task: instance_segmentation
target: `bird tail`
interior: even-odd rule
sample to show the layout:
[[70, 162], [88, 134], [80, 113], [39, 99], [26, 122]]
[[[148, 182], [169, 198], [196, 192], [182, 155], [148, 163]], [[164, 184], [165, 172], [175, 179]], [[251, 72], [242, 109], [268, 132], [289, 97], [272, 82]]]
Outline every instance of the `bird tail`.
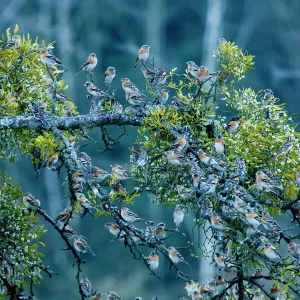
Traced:
[[90, 249], [88, 249], [87, 252], [88, 252], [94, 256], [96, 256], [94, 252]]

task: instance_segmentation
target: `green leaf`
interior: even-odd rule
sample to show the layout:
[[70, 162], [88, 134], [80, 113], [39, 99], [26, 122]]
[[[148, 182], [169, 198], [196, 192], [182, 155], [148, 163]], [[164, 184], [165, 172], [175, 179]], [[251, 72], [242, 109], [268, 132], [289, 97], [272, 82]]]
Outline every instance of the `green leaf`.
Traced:
[[19, 29], [17, 24], [16, 23], [14, 30], [14, 35], [18, 33]]

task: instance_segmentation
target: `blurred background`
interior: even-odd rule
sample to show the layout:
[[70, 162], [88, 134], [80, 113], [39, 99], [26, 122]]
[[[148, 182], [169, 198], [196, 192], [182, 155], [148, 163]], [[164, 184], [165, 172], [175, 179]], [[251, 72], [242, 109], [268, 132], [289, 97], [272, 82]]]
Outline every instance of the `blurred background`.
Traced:
[[[0, 0], [0, 29], [3, 34], [8, 27], [13, 28], [18, 23], [20, 35], [30, 33], [33, 38], [37, 35], [48, 43], [56, 41], [54, 53], [69, 70], [63, 78], [69, 86], [67, 93], [78, 107], [79, 113], [87, 113], [91, 107], [86, 97], [86, 90], [83, 85], [86, 79], [86, 74], [74, 75], [90, 53], [95, 52], [98, 58], [98, 65], [95, 71], [95, 83], [100, 87], [104, 70], [109, 66], [114, 66], [117, 70], [117, 76], [113, 84], [119, 102], [125, 103], [124, 94], [120, 84], [121, 77], [129, 77], [141, 90], [146, 86], [139, 70], [132, 70], [137, 51], [144, 44], [151, 45], [151, 53], [157, 66], [162, 66], [168, 71], [177, 66], [180, 73], [185, 71], [186, 61], [193, 60], [199, 65], [206, 65], [210, 71], [217, 71], [213, 52], [221, 36], [232, 41], [255, 56], [255, 68], [241, 84], [246, 87], [250, 86], [257, 90], [269, 88], [273, 90], [275, 96], [281, 98], [290, 113], [300, 113], [299, 97], [300, 61], [299, 51], [300, 41], [300, 0], [283, 1], [277, 0], [117, 0]], [[112, 237], [103, 224], [109, 221], [109, 217], [101, 217], [96, 220], [88, 216], [83, 219], [73, 219], [71, 225], [80, 233], [85, 236], [97, 256], [88, 258], [87, 262], [83, 267], [83, 273], [90, 278], [93, 288], [103, 292], [113, 290], [126, 299], [134, 299], [135, 295], [147, 300], [157, 293], [161, 300], [176, 299], [184, 295], [184, 283], [176, 279], [175, 273], [169, 271], [166, 261], [162, 261], [158, 273], [161, 279], [151, 276], [141, 261], [134, 261], [128, 250], [120, 243], [111, 241]], [[56, 233], [50, 228], [43, 238], [47, 247], [43, 250], [46, 262], [59, 276], [43, 281], [37, 291], [37, 299], [79, 299], [77, 286], [75, 280], [76, 271], [72, 266], [72, 256], [70, 252], [58, 250], [65, 246]], [[41, 199], [43, 207], [54, 217], [67, 205], [65, 180], [65, 173], [59, 179], [53, 171], [44, 171], [37, 182], [30, 160], [23, 158], [14, 164], [0, 163], [1, 170], [7, 169], [14, 179], [22, 185], [24, 191], [30, 191]], [[93, 158], [93, 164], [109, 171], [112, 163], [125, 164], [129, 162], [129, 147], [136, 139], [136, 129], [127, 127], [119, 145], [112, 151], [104, 153], [98, 152], [104, 148], [100, 138], [100, 129], [95, 129], [91, 135], [98, 141], [83, 149]], [[169, 227], [173, 227], [172, 214], [174, 210], [154, 206], [148, 197], [137, 199], [135, 211], [147, 219], [151, 219], [157, 223], [163, 220]], [[194, 267], [190, 268], [184, 265], [182, 269], [203, 281], [214, 275], [214, 268], [210, 260], [192, 261], [188, 254], [191, 248], [179, 249]], [[179, 248], [187, 246], [187, 241], [192, 239], [193, 216], [188, 216], [181, 230], [187, 233], [186, 238], [175, 234], [169, 241]], [[111, 127], [112, 136], [117, 137], [124, 129]]]

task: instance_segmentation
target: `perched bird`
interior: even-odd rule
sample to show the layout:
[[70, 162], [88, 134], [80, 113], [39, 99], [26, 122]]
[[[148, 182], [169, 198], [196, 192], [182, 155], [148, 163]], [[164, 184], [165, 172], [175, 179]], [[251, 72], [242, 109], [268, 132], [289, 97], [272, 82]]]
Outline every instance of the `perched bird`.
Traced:
[[235, 117], [232, 117], [231, 121], [227, 124], [226, 131], [230, 132], [231, 133], [236, 133], [237, 130], [240, 125], [241, 122], [239, 117], [237, 116], [233, 116]]
[[94, 97], [94, 99], [99, 98], [101, 96], [103, 96], [103, 91], [102, 93], [101, 89], [96, 86], [91, 82], [87, 82], [83, 85], [87, 87], [87, 89], [88, 93]]
[[175, 247], [172, 246], [167, 249], [168, 250], [168, 254], [171, 261], [175, 264], [180, 263], [178, 262], [182, 262], [185, 263], [189, 265], [184, 259], [182, 255], [177, 251]]
[[180, 135], [182, 136], [178, 136], [178, 138], [176, 140], [173, 144], [173, 148], [175, 148], [179, 153], [183, 151], [188, 147], [188, 143], [187, 139], [185, 135]]
[[292, 256], [297, 259], [297, 264], [300, 264], [300, 245], [299, 245], [294, 242], [290, 242], [288, 245], [288, 253]]
[[174, 222], [177, 228], [180, 226], [183, 221], [184, 217], [184, 210], [180, 207], [182, 206], [177, 205], [175, 208], [175, 210], [173, 214], [173, 216]]
[[162, 68], [160, 67], [155, 74], [153, 80], [153, 86], [156, 88], [162, 85], [166, 82], [167, 77], [167, 73], [164, 68]]
[[13, 92], [10, 92], [8, 100], [8, 103], [12, 103], [16, 101], [17, 100], [16, 95], [17, 95], [16, 92], [12, 91]]
[[221, 46], [227, 44], [227, 40], [225, 38], [221, 38], [217, 41], [219, 42], [219, 47], [223, 47]]
[[94, 296], [93, 294], [92, 300], [104, 300], [104, 298], [103, 298], [105, 294], [100, 292], [96, 292]]
[[64, 115], [67, 117], [71, 117], [73, 114], [72, 108], [67, 105], [66, 104], [63, 108]]
[[136, 106], [141, 106], [145, 104], [147, 100], [147, 96], [144, 95], [140, 93], [135, 93], [131, 94], [129, 93], [125, 93], [125, 97], [126, 99], [131, 105]]
[[201, 284], [199, 288], [199, 292], [201, 297], [205, 299], [210, 299], [213, 294], [213, 292], [210, 288], [203, 284]]
[[165, 104], [169, 98], [169, 93], [168, 89], [162, 89], [160, 92], [160, 97], [159, 99], [161, 103]]
[[74, 240], [74, 248], [80, 253], [89, 253], [95, 256], [94, 252], [93, 252], [88, 244], [83, 238], [80, 237]]
[[92, 164], [92, 159], [87, 155], [88, 154], [84, 152], [80, 152], [78, 156], [79, 156], [80, 163], [85, 167], [90, 167]]
[[91, 170], [92, 178], [96, 181], [102, 181], [109, 177], [111, 175], [108, 172], [100, 168], [93, 166], [92, 165]]
[[252, 276], [253, 283], [254, 282], [260, 284], [262, 284], [264, 279], [263, 278], [259, 278], [263, 276], [263, 271], [262, 273], [261, 269], [257, 269], [255, 273]]
[[23, 196], [23, 202], [26, 208], [29, 209], [33, 209], [40, 208], [40, 204], [41, 204], [39, 199], [35, 196], [32, 196], [30, 193], [25, 196]]
[[60, 214], [56, 217], [55, 221], [58, 222], [62, 223], [63, 224], [67, 222], [68, 222], [71, 217], [72, 210], [71, 208], [67, 208], [65, 209], [59, 213]]
[[254, 211], [250, 209], [249, 208], [247, 213], [245, 213], [245, 217], [248, 223], [254, 227], [255, 229], [258, 228], [261, 223], [261, 219], [257, 214], [253, 212]]
[[137, 87], [127, 78], [123, 78], [121, 79], [122, 85], [122, 87], [125, 92], [131, 94], [139, 94], [141, 93]]
[[187, 282], [186, 283], [185, 289], [188, 295], [191, 295], [194, 291], [198, 291], [198, 289], [199, 283], [197, 282], [195, 282], [192, 280]]
[[122, 207], [121, 210], [121, 215], [124, 221], [129, 222], [127, 223], [131, 223], [142, 220], [141, 218], [127, 207]]
[[176, 165], [182, 165], [184, 162], [184, 155], [180, 154], [181, 153], [176, 153], [172, 150], [170, 150], [165, 152], [168, 160], [171, 164]]
[[200, 66], [198, 71], [197, 72], [197, 76], [196, 78], [202, 83], [203, 83], [211, 78], [211, 77], [208, 70], [205, 66]]
[[167, 232], [166, 233], [165, 226], [167, 226], [163, 223], [161, 222], [157, 224], [156, 229], [156, 237], [158, 240], [162, 240], [166, 238], [166, 234]]
[[270, 100], [273, 100], [274, 98], [273, 91], [271, 89], [267, 89], [265, 90], [264, 91], [264, 99], [263, 97], [264, 101]]
[[119, 235], [121, 230], [120, 229], [119, 225], [115, 223], [111, 222], [109, 222], [104, 225], [109, 231], [109, 232], [115, 236], [118, 236]]
[[91, 74], [93, 74], [93, 71], [97, 64], [97, 58], [95, 53], [91, 53], [88, 57], [84, 63], [80, 68], [78, 73], [76, 75], [80, 73], [82, 71], [86, 71], [90, 73]]
[[80, 288], [83, 293], [86, 297], [90, 297], [92, 293], [92, 288], [91, 283], [87, 277], [83, 276], [80, 281]]
[[75, 237], [81, 237], [81, 236], [77, 234], [73, 228], [68, 225], [62, 224], [60, 227], [60, 229], [63, 233], [68, 239], [71, 239]]
[[226, 289], [227, 285], [226, 281], [225, 281], [221, 275], [218, 275], [218, 277], [216, 283], [216, 290], [219, 294], [223, 292]]
[[141, 166], [145, 166], [147, 164], [148, 160], [148, 155], [146, 150], [145, 149], [141, 149], [140, 153], [136, 162], [136, 166], [141, 167]]
[[123, 194], [121, 195], [125, 195], [127, 194], [126, 187], [125, 189], [119, 181], [118, 181], [114, 183], [113, 182], [112, 188], [109, 194], [109, 196], [113, 196], [116, 193]]
[[216, 252], [214, 258], [215, 263], [221, 268], [224, 268], [225, 266], [225, 261], [224, 263], [225, 258], [224, 257], [220, 252]]
[[258, 186], [259, 190], [266, 192], [272, 192], [276, 194], [277, 194], [277, 191], [275, 190], [283, 190], [283, 188], [280, 184], [281, 182], [279, 178], [270, 171], [267, 169], [262, 170], [264, 171], [260, 171], [256, 172], [256, 185]]
[[124, 180], [128, 178], [129, 178], [129, 176], [127, 172], [124, 167], [121, 166], [117, 164], [113, 165], [111, 165], [112, 169], [112, 171], [113, 175], [119, 179], [120, 180]]
[[142, 67], [141, 70], [143, 74], [144, 78], [151, 82], [152, 81], [153, 81], [155, 73], [148, 70], [144, 67]]
[[21, 37], [20, 35], [13, 35], [11, 39], [7, 44], [7, 47], [11, 49], [15, 49], [19, 48], [22, 44]]
[[237, 157], [235, 162], [234, 167], [237, 176], [242, 180], [246, 180], [247, 178], [247, 169], [245, 161], [243, 158], [241, 158]]
[[159, 264], [159, 257], [156, 252], [151, 252], [147, 258], [146, 259], [147, 262], [151, 271], [153, 272], [158, 268]]
[[195, 62], [191, 61], [187, 61], [189, 62], [186, 62], [188, 67], [187, 68], [188, 72], [194, 77], [197, 77], [198, 76], [199, 66], [196, 65]]
[[92, 207], [90, 202], [89, 201], [83, 193], [76, 192], [75, 195], [78, 202], [79, 200], [80, 205], [84, 210], [88, 210]]
[[239, 212], [243, 214], [247, 213], [247, 210], [248, 206], [246, 202], [241, 199], [241, 198], [236, 195], [235, 196], [234, 208]]
[[289, 136], [286, 141], [282, 144], [278, 152], [275, 156], [275, 159], [279, 157], [281, 155], [289, 153], [293, 146], [293, 142], [291, 138]]
[[223, 276], [225, 281], [227, 282], [231, 282], [233, 279], [237, 277], [237, 270], [231, 266], [226, 266], [228, 267], [225, 267], [222, 271]]
[[107, 300], [122, 300], [122, 299], [116, 292], [112, 291], [106, 293], [107, 297]]
[[145, 63], [149, 56], [150, 50], [150, 46], [148, 45], [143, 45], [139, 50], [136, 58], [136, 62], [133, 68], [134, 70], [138, 65], [138, 64], [142, 62]]
[[224, 169], [224, 167], [219, 164], [215, 159], [211, 157], [202, 150], [200, 148], [197, 153], [197, 157], [199, 158], [202, 163], [208, 166], [211, 166], [219, 171], [223, 171]]
[[215, 145], [214, 143], [215, 151], [219, 154], [224, 154], [225, 146], [225, 142], [221, 135], [220, 136], [219, 134], [215, 140]]
[[218, 216], [212, 216], [211, 219], [211, 225], [214, 229], [224, 231], [222, 230], [229, 229], [226, 222]]
[[296, 177], [296, 182], [297, 186], [300, 186], [300, 169], [296, 174], [295, 179]]
[[47, 66], [51, 66], [62, 65], [61, 61], [52, 54], [51, 51], [47, 50], [49, 51], [44, 52], [46, 53], [41, 54], [41, 56], [40, 58], [42, 63], [46, 65]]
[[190, 103], [187, 103], [182, 100], [176, 96], [173, 96], [172, 99], [172, 106], [174, 106], [178, 111], [183, 112], [187, 110], [187, 109], [190, 105]]
[[73, 173], [72, 177], [75, 182], [79, 182], [83, 183], [85, 182], [85, 178], [83, 173], [80, 171], [75, 171], [77, 172]]
[[278, 251], [277, 250], [272, 244], [268, 243], [267, 243], [264, 248], [263, 251], [264, 255], [271, 260], [277, 260], [281, 258], [281, 257]]
[[110, 85], [114, 79], [116, 75], [116, 69], [113, 67], [108, 67], [104, 74], [104, 83], [108, 85]]
[[48, 97], [52, 100], [58, 100], [63, 103], [66, 101], [67, 101], [67, 97], [63, 94], [55, 89], [55, 87], [51, 84], [47, 86], [46, 92]]
[[281, 291], [279, 287], [274, 287], [270, 289], [270, 297], [276, 299], [280, 297], [280, 293]]
[[190, 188], [191, 187], [186, 187], [182, 185], [177, 185], [177, 189], [179, 197], [183, 198], [184, 200], [188, 200], [192, 198], [194, 195], [194, 189]]
[[147, 226], [145, 232], [145, 238], [147, 242], [153, 242], [151, 241], [155, 240], [156, 234], [156, 227], [153, 221], [147, 221], [146, 224]]

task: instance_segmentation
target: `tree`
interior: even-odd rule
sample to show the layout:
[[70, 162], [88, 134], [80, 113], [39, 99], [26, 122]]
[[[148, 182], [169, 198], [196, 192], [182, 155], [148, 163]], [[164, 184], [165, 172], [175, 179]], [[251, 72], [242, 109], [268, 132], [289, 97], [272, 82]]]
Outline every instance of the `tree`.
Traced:
[[[264, 299], [291, 299], [300, 295], [299, 276], [300, 247], [298, 243], [300, 169], [298, 165], [300, 146], [296, 125], [270, 90], [256, 92], [250, 88], [240, 87], [240, 82], [253, 66], [253, 58], [233, 43], [220, 39], [219, 47], [214, 51], [219, 70], [209, 72], [205, 67], [189, 61], [186, 73], [177, 75], [175, 67], [169, 74], [149, 60], [140, 60], [139, 65], [144, 67], [146, 86], [142, 93], [127, 79], [121, 80], [129, 105], [125, 108], [117, 101], [111, 82], [100, 89], [94, 86], [94, 66], [89, 69], [87, 83], [91, 108], [90, 114], [80, 115], [71, 100], [61, 93], [68, 88], [62, 79], [67, 69], [52, 53], [53, 45], [31, 40], [30, 36], [18, 36], [18, 26], [11, 37], [9, 28], [2, 40], [0, 67], [1, 83], [0, 154], [2, 159], [13, 161], [21, 155], [30, 156], [37, 177], [42, 176], [46, 167], [60, 175], [66, 169], [69, 205], [57, 216], [50, 216], [43, 207], [43, 201], [34, 196], [34, 191], [23, 191], [19, 185], [14, 184], [6, 171], [1, 174], [0, 199], [0, 232], [1, 262], [0, 273], [1, 295], [14, 299], [34, 299], [34, 287], [42, 278], [42, 272], [54, 277], [51, 266], [45, 266], [40, 250], [40, 238], [45, 232], [43, 222], [49, 223], [58, 233], [77, 266], [76, 278], [81, 299], [120, 299], [111, 292], [103, 293], [92, 286], [82, 267], [88, 254], [92, 254], [100, 249], [91, 249], [84, 237], [72, 229], [72, 217], [78, 215], [83, 218], [89, 213], [96, 218], [106, 214], [112, 220], [105, 225], [117, 240], [128, 248], [134, 259], [142, 260], [152, 275], [159, 277], [156, 273], [160, 260], [165, 259], [178, 278], [185, 282], [186, 299]], [[113, 165], [110, 173], [94, 165], [88, 154], [81, 151], [81, 145], [90, 139], [88, 132], [95, 127], [100, 127], [107, 152], [116, 147], [119, 139], [111, 137], [106, 127], [110, 125], [130, 125], [139, 127], [139, 135], [131, 150], [131, 164], [127, 166]], [[198, 252], [184, 259], [172, 243], [173, 234], [185, 235], [180, 229], [186, 212], [195, 216], [195, 228], [203, 228], [205, 236]], [[138, 217], [133, 211], [134, 200], [144, 193], [149, 194], [154, 204], [175, 207], [174, 222], [176, 226], [162, 223], [156, 225], [145, 216]], [[191, 263], [201, 255], [214, 261], [217, 275], [212, 281], [200, 283], [181, 270], [183, 263]], [[291, 226], [282, 229], [274, 217], [292, 215]], [[127, 191], [121, 184], [127, 180], [132, 180], [135, 186]], [[226, 123], [227, 115], [219, 107], [220, 102], [225, 103], [231, 120]], [[166, 103], [170, 93], [174, 94], [171, 105]], [[91, 65], [94, 58], [92, 54], [86, 64]], [[137, 223], [144, 220], [147, 226]]]

